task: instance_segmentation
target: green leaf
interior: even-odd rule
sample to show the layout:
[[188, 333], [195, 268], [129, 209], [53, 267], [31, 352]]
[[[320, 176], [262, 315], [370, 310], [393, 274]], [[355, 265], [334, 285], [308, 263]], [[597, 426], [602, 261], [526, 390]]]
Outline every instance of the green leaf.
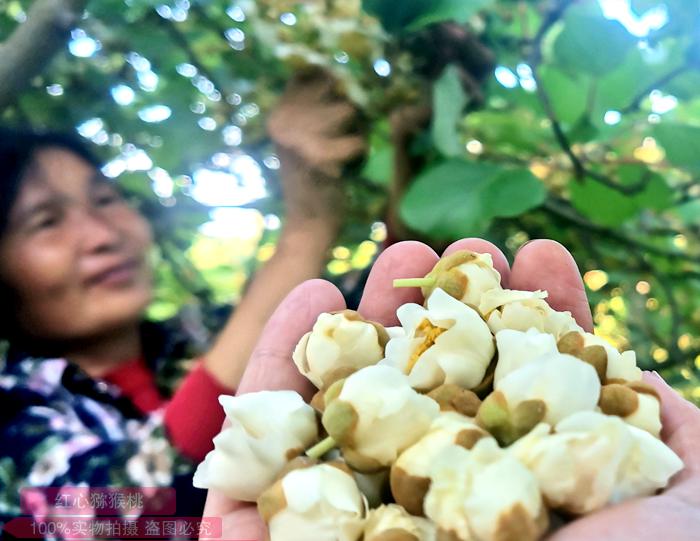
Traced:
[[581, 182], [572, 182], [570, 186], [570, 194], [572, 205], [582, 214], [598, 224], [606, 226], [617, 227], [629, 219], [637, 213], [638, 208], [632, 198], [598, 182], [593, 179], [588, 178]]
[[419, 175], [406, 194], [401, 204], [401, 217], [409, 227], [437, 239], [449, 239], [481, 234], [487, 229], [494, 218], [517, 216], [540, 204], [546, 196], [546, 189], [528, 170], [519, 168], [509, 169], [495, 164], [452, 159], [431, 167]]
[[676, 166], [694, 169], [700, 169], [700, 127], [677, 123], [662, 122], [655, 127], [653, 134], [657, 141], [665, 149], [667, 160]]
[[540, 119], [530, 108], [514, 108], [505, 110], [484, 110], [471, 112], [464, 118], [464, 125], [470, 136], [479, 140], [490, 150], [496, 150], [507, 153], [520, 151], [535, 153], [546, 151], [546, 142], [550, 136], [550, 130], [540, 124]]
[[434, 23], [451, 20], [461, 23], [466, 23], [477, 12], [493, 4], [494, 0], [406, 0], [402, 1], [399, 8], [394, 0], [363, 0], [362, 4], [365, 11], [377, 17], [388, 32], [397, 32], [403, 30], [415, 31]]
[[428, 25], [444, 21], [454, 21], [460, 23], [465, 23], [479, 11], [493, 4], [493, 0], [438, 0], [432, 3], [434, 7], [429, 11], [420, 16], [409, 25], [408, 30], [415, 31]]
[[594, 8], [592, 2], [585, 2], [566, 11], [564, 19], [564, 28], [554, 41], [554, 56], [559, 65], [567, 69], [579, 69], [590, 74], [601, 75], [610, 71], [622, 64], [629, 51], [634, 47], [636, 40], [618, 21], [606, 19], [599, 10]]
[[397, 9], [396, 3], [392, 0], [362, 0], [362, 4], [363, 10], [379, 19], [383, 27], [389, 32], [396, 32], [401, 30], [421, 16], [425, 15], [430, 9], [433, 2], [430, 0], [405, 0], [401, 2], [400, 9]]
[[468, 100], [461, 83], [458, 68], [450, 64], [444, 71], [442, 75], [435, 83], [433, 93], [433, 120], [431, 128], [431, 133], [434, 145], [442, 153], [447, 156], [455, 156], [461, 154], [463, 150], [457, 130], [457, 124], [461, 118], [465, 106]]
[[694, 200], [678, 206], [674, 209], [674, 213], [686, 224], [696, 224], [700, 223], [700, 201]]
[[[602, 125], [605, 113], [609, 110], [623, 110], [630, 106], [633, 100], [656, 82], [661, 80], [683, 63], [683, 55], [686, 44], [677, 41], [665, 46], [665, 53], [662, 60], [657, 58], [652, 62], [648, 55], [636, 48], [629, 52], [623, 64], [596, 81], [595, 105], [592, 119], [594, 123]], [[659, 87], [664, 90], [664, 85]]]
[[572, 182], [570, 186], [570, 194], [572, 205], [582, 214], [598, 224], [611, 227], [617, 227], [636, 216], [644, 209], [663, 210], [671, 205], [673, 192], [661, 176], [650, 171], [642, 165], [626, 165], [618, 168], [617, 175], [611, 177], [612, 181], [624, 186], [635, 186], [644, 180], [645, 186], [642, 191], [632, 194], [625, 193], [612, 187], [607, 186], [592, 178], [587, 178], [582, 182]]
[[589, 77], [581, 73], [571, 76], [552, 66], [544, 66], [540, 71], [541, 83], [549, 95], [552, 107], [558, 119], [564, 123], [573, 124], [586, 112], [588, 92], [591, 82]]
[[599, 132], [595, 125], [590, 120], [587, 116], [582, 116], [573, 127], [569, 130], [567, 134], [570, 142], [587, 142], [592, 140], [597, 136]]
[[640, 192], [631, 196], [640, 209], [650, 209], [660, 211], [664, 210], [672, 204], [673, 198], [673, 191], [664, 178], [664, 177], [649, 170], [646, 166], [639, 164], [630, 164], [620, 166], [617, 172], [620, 183], [627, 186], [635, 186], [642, 182], [646, 183], [645, 188]]
[[388, 121], [377, 122], [369, 136], [369, 150], [367, 160], [364, 165], [361, 172], [361, 176], [379, 185], [387, 186], [390, 182], [394, 169], [394, 148], [390, 141], [390, 130]]

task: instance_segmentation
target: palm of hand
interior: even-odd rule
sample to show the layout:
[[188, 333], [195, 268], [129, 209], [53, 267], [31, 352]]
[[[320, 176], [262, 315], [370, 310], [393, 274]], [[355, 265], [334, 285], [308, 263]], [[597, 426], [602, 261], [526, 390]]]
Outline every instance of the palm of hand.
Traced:
[[[550, 541], [581, 541], [595, 539], [635, 541], [656, 540], [662, 536], [675, 541], [690, 540], [700, 529], [700, 454], [694, 448], [700, 440], [700, 410], [683, 400], [658, 377], [645, 374], [646, 380], [655, 387], [663, 399], [664, 440], [685, 462], [686, 468], [674, 478], [670, 488], [661, 495], [633, 500], [592, 514], [558, 530], [550, 537]], [[279, 307], [266, 326], [239, 388], [239, 394], [264, 390], [293, 389], [309, 400], [315, 389], [298, 372], [291, 360], [291, 354], [300, 337], [313, 326], [319, 313], [345, 309], [342, 295], [331, 283], [312, 279], [296, 288]], [[465, 239], [450, 246], [445, 253], [461, 249], [491, 253], [505, 287], [524, 290], [544, 289], [550, 291], [548, 301], [556, 310], [569, 310], [584, 329], [592, 330], [592, 320], [584, 288], [574, 260], [562, 246], [552, 241], [535, 241], [522, 248], [510, 270], [502, 253], [490, 243], [477, 239]], [[428, 246], [415, 242], [403, 242], [389, 248], [378, 259], [369, 278], [359, 310], [364, 317], [389, 325], [396, 325], [395, 309], [406, 302], [421, 302], [420, 292], [412, 289], [393, 289], [393, 278], [422, 276], [431, 270], [438, 257]], [[243, 540], [264, 540], [266, 529], [253, 504], [232, 501], [210, 489], [204, 515], [223, 517], [223, 538]]]
[[337, 81], [328, 73], [320, 70], [307, 74], [301, 74], [292, 79], [275, 109], [272, 113], [267, 125], [269, 134], [279, 148], [294, 155], [307, 170], [312, 170], [332, 178], [340, 177], [344, 164], [362, 154], [365, 149], [365, 139], [357, 132], [358, 112], [351, 102], [336, 91]]

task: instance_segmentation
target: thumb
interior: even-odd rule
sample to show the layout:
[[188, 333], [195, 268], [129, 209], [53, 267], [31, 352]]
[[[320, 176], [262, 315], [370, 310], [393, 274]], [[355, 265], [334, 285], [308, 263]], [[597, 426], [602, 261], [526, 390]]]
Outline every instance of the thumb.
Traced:
[[292, 359], [293, 352], [297, 344], [305, 333], [311, 330], [321, 312], [330, 312], [345, 309], [345, 303], [341, 293], [333, 284], [319, 279], [313, 279], [303, 283], [290, 292], [278, 307], [268, 321], [252, 354], [240, 384], [237, 395], [265, 390], [295, 390], [308, 400], [314, 392], [313, 386], [299, 372]]
[[[313, 386], [298, 371], [292, 360], [292, 354], [296, 345], [304, 334], [311, 329], [320, 313], [345, 309], [344, 300], [339, 290], [329, 282], [316, 279], [304, 282], [291, 291], [278, 307], [268, 321], [252, 354], [237, 393], [242, 394], [266, 390], [295, 390], [308, 400], [313, 392]], [[207, 499], [203, 515], [224, 517], [225, 521], [234, 521], [233, 529], [240, 534], [259, 527], [260, 523], [255, 506], [249, 503], [232, 500], [217, 490], [209, 489]], [[252, 535], [246, 536], [238, 535], [237, 539], [262, 539], [262, 537]], [[225, 420], [222, 429], [231, 421]], [[228, 525], [224, 524], [225, 532]]]

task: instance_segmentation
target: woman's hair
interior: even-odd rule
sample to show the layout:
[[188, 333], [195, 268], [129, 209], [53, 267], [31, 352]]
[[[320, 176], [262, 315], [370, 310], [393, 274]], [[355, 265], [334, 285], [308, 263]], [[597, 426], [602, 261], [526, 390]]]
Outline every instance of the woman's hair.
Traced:
[[[32, 165], [38, 151], [49, 148], [56, 148], [73, 153], [98, 169], [101, 163], [87, 146], [78, 137], [64, 133], [52, 132], [45, 132], [0, 128], [0, 240], [6, 232], [10, 212], [14, 205], [19, 194], [27, 172]], [[13, 333], [13, 294], [0, 280], [0, 340], [9, 338]]]

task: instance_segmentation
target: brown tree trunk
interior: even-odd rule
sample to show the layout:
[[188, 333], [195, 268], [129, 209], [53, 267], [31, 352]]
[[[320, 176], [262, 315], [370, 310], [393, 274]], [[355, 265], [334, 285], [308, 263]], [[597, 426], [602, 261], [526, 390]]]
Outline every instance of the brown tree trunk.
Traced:
[[0, 111], [14, 101], [18, 93], [28, 86], [32, 78], [41, 73], [56, 53], [62, 49], [69, 35], [69, 31], [79, 18], [88, 0], [36, 0], [29, 10], [27, 18], [0, 46]]

